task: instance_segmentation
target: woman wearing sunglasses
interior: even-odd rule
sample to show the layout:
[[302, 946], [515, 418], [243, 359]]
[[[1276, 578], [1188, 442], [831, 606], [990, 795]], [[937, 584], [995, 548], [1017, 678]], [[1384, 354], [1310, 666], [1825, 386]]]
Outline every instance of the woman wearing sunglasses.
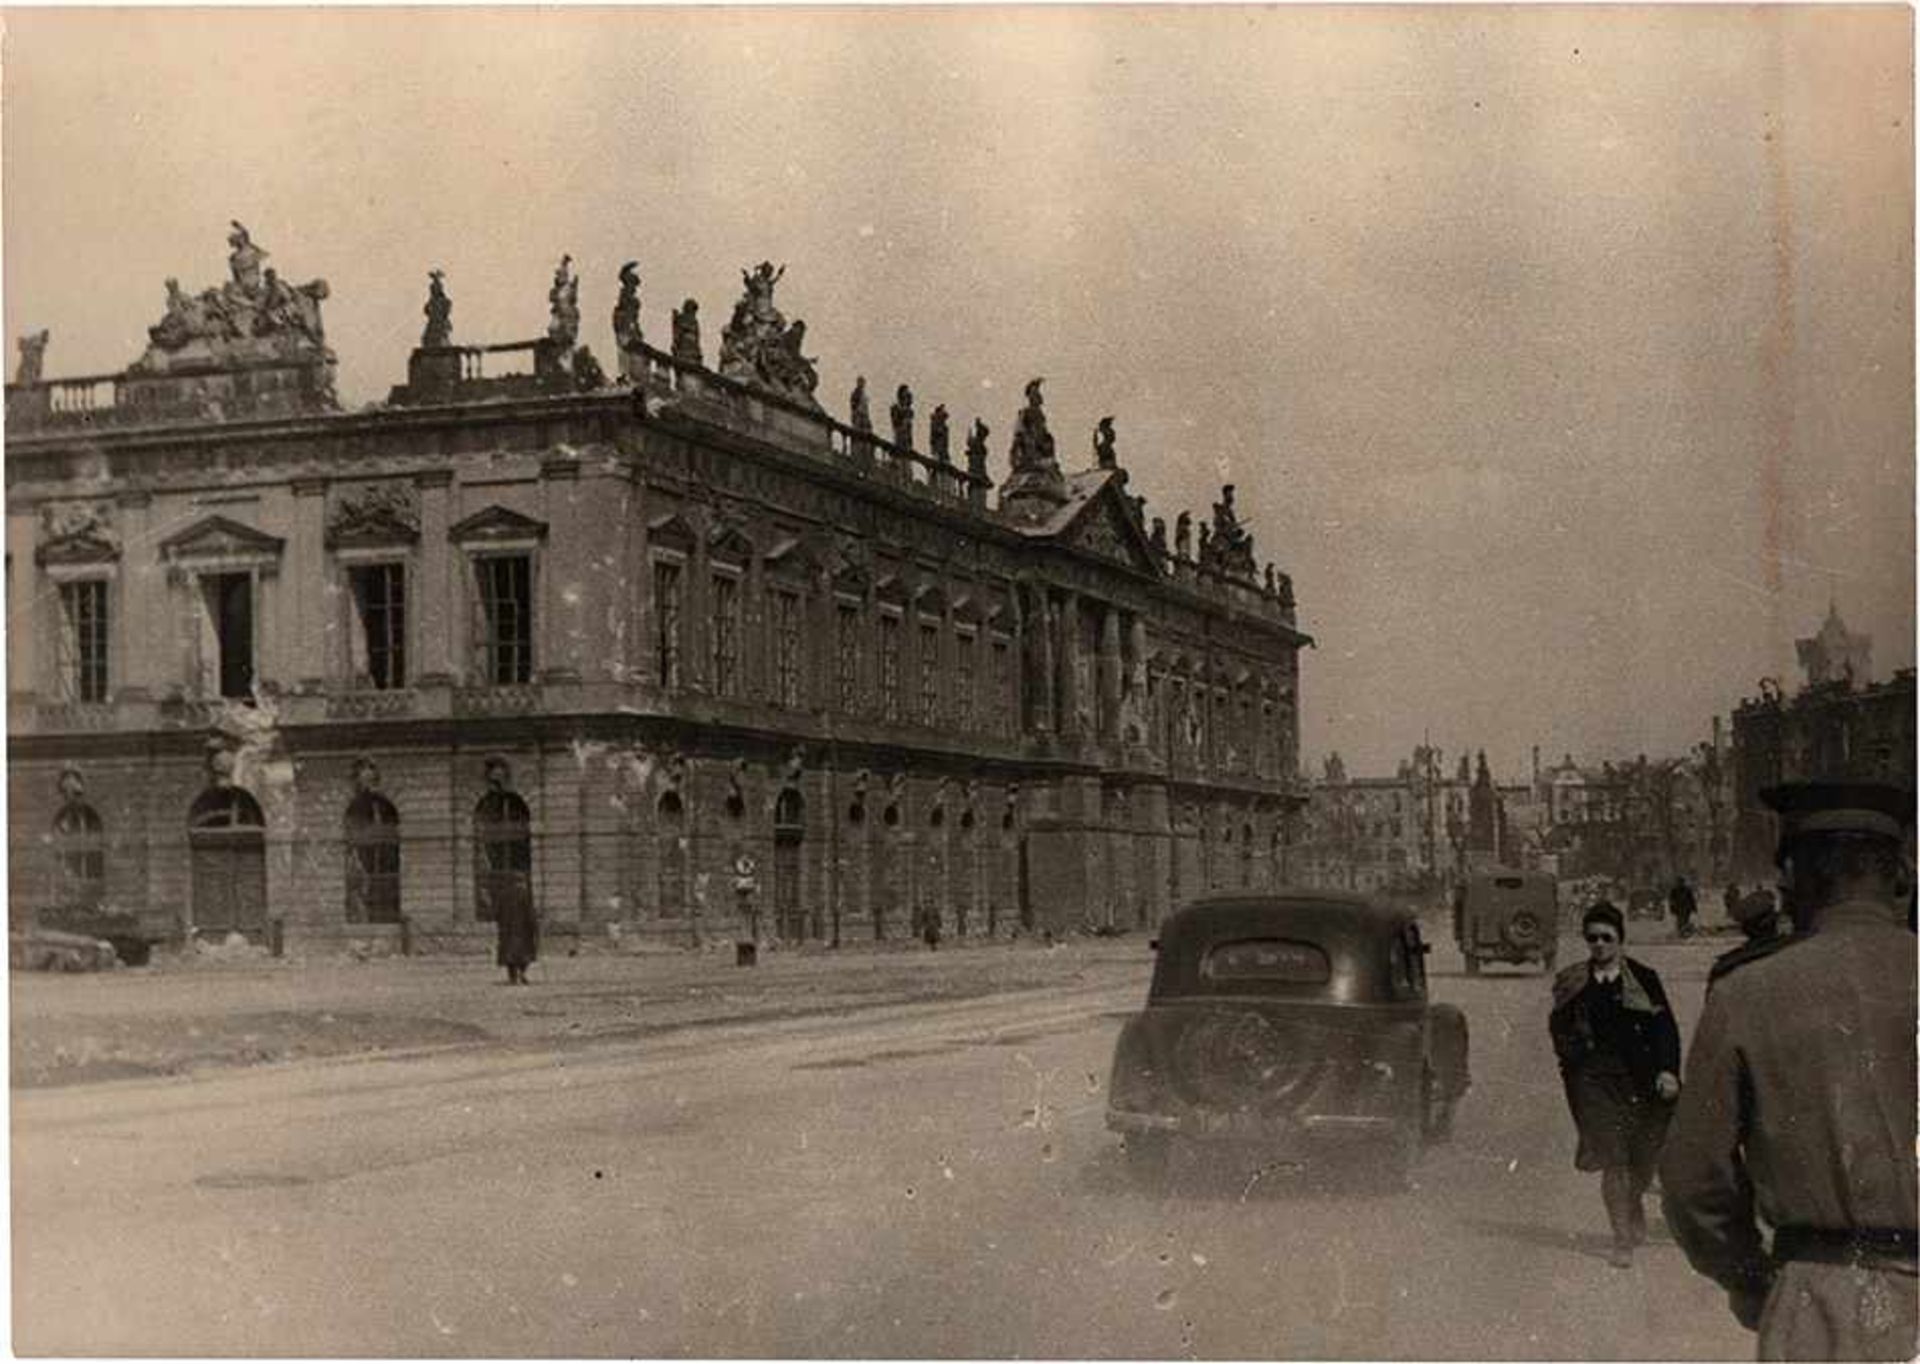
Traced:
[[1604, 899], [1585, 911], [1582, 927], [1590, 958], [1561, 970], [1554, 980], [1550, 1032], [1578, 1136], [1576, 1168], [1602, 1172], [1602, 1193], [1612, 1231], [1611, 1266], [1630, 1267], [1633, 1247], [1647, 1239], [1643, 1199], [1654, 1173], [1679, 1085], [1681, 1046], [1677, 1024], [1657, 973], [1623, 952], [1625, 916]]

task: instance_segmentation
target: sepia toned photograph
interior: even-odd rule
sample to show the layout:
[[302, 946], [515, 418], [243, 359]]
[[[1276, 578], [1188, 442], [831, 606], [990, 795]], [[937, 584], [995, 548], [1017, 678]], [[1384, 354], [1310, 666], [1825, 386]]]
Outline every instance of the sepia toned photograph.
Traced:
[[5, 330], [10, 1350], [24, 1357], [919, 1359], [1899, 1359], [1920, 1355], [1916, 1246], [1914, 13], [1909, 6], [869, 6], [296, 8], [0, 7], [0, 294]]

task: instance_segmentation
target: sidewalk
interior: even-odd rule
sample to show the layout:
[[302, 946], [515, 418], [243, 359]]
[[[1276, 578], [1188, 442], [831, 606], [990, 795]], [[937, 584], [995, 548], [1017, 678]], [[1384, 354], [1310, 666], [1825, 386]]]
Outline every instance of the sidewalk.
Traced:
[[841, 951], [762, 949], [759, 966], [736, 968], [730, 950], [597, 953], [545, 958], [532, 968], [529, 987], [508, 987], [489, 957], [275, 960], [156, 957], [152, 965], [95, 975], [11, 972], [11, 1084], [23, 1088], [192, 1073], [200, 1069], [453, 1047], [550, 1047], [639, 1038], [668, 1031], [742, 1021], [781, 1019], [1066, 986], [1145, 982], [1151, 960], [1146, 933], [1118, 939], [1071, 938], [1050, 947], [1033, 940], [949, 943], [932, 952], [919, 945], [862, 945]]

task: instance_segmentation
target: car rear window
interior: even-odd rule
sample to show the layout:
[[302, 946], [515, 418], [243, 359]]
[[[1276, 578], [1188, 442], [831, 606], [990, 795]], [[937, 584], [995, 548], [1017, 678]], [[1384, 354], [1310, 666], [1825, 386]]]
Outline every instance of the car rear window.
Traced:
[[1256, 981], [1295, 984], [1320, 984], [1330, 980], [1330, 959], [1321, 948], [1310, 943], [1281, 939], [1247, 939], [1218, 944], [1208, 952], [1202, 963], [1202, 977], [1215, 981]]

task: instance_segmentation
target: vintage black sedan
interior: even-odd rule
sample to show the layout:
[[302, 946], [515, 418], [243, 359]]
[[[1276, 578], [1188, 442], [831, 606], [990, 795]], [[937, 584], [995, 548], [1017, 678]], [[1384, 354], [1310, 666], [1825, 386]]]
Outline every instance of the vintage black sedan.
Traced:
[[1395, 1180], [1404, 1178], [1424, 1143], [1448, 1136], [1455, 1106], [1469, 1085], [1467, 1024], [1459, 1008], [1428, 1001], [1424, 944], [1413, 912], [1339, 892], [1284, 892], [1203, 897], [1163, 923], [1146, 1007], [1124, 1025], [1116, 1046], [1108, 1093], [1107, 1127], [1123, 1134], [1128, 1161], [1144, 1176], [1160, 1176], [1175, 1141], [1238, 1146], [1273, 1158], [1305, 1161], [1334, 1147], [1371, 1146], [1372, 1168]]

